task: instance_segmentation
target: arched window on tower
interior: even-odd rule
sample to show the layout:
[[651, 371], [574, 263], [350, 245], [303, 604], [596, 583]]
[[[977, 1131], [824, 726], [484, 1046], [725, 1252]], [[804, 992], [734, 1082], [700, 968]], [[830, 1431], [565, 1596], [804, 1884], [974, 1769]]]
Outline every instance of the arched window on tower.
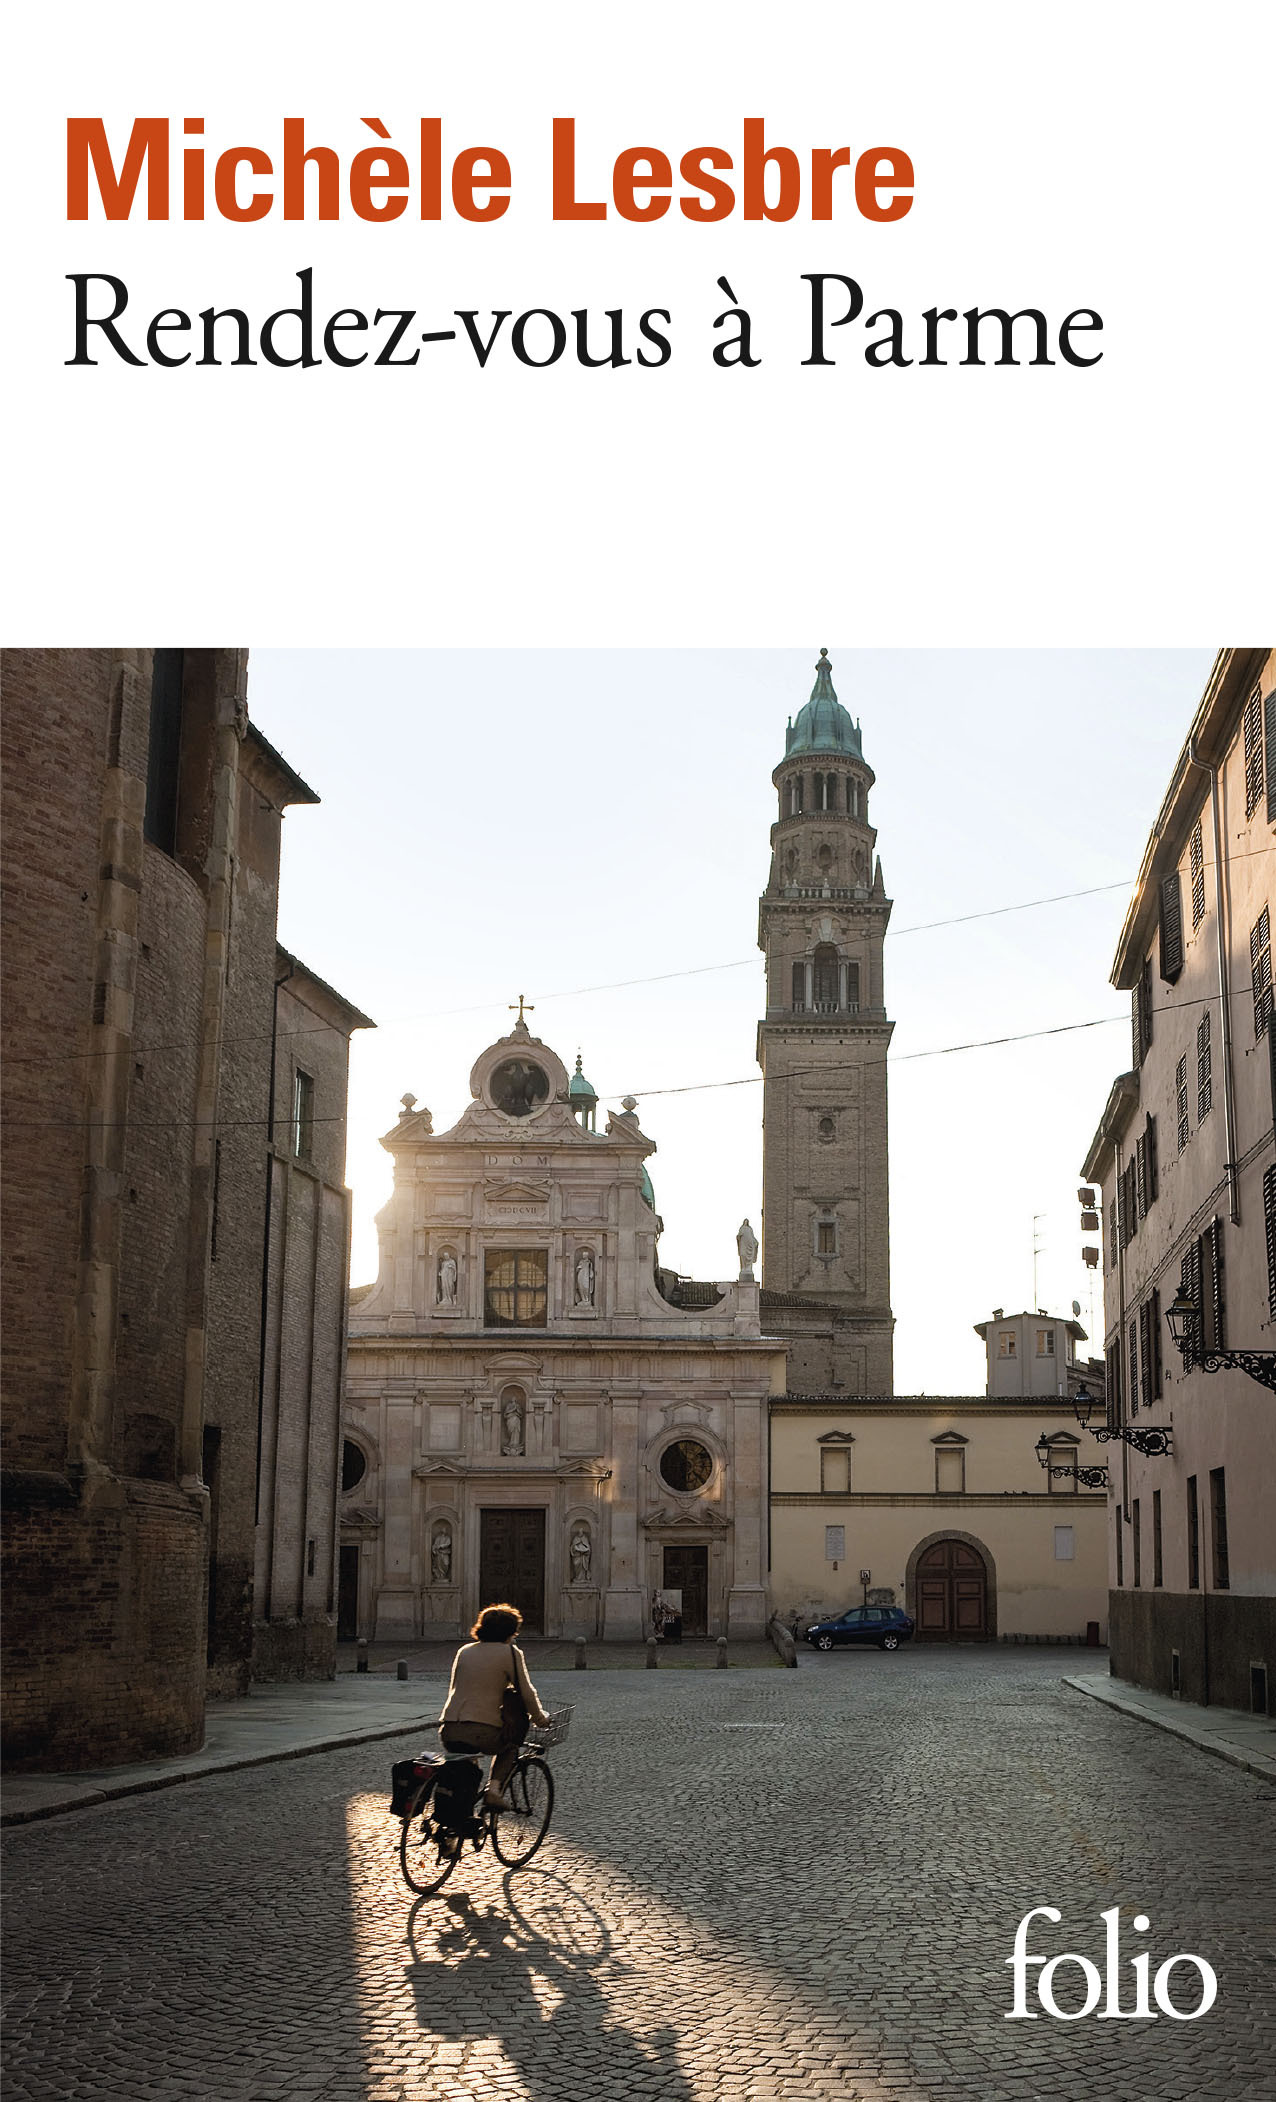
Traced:
[[839, 995], [839, 975], [837, 949], [831, 944], [817, 945], [814, 954], [813, 991], [816, 1010], [837, 1010]]
[[791, 984], [792, 992], [792, 1007], [794, 1012], [804, 1012], [806, 1001], [806, 966], [804, 961], [800, 960], [793, 963]]
[[848, 779], [847, 786], [847, 811], [850, 816], [858, 818], [863, 814], [861, 806], [861, 793], [860, 784], [853, 779]]
[[791, 814], [796, 815], [802, 813], [804, 806], [804, 777], [800, 774], [793, 777], [790, 785], [791, 801]]
[[860, 967], [858, 961], [850, 960], [845, 964], [846, 980], [846, 1006], [851, 1013], [858, 1012], [860, 999]]

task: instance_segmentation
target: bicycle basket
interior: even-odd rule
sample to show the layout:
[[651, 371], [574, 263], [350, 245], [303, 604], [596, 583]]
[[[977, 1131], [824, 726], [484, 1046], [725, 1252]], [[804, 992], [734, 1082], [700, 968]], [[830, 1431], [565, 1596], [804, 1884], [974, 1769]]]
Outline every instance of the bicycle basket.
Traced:
[[563, 1742], [567, 1737], [574, 1708], [572, 1704], [549, 1712], [549, 1722], [545, 1725], [533, 1725], [529, 1727], [525, 1741], [533, 1747], [543, 1749]]

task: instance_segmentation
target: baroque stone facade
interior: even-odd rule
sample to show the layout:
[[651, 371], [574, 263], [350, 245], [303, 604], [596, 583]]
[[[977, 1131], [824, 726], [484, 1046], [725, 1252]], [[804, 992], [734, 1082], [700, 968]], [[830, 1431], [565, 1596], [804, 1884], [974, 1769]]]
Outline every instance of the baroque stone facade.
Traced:
[[787, 730], [785, 755], [772, 774], [779, 800], [768, 882], [759, 908], [759, 945], [766, 953], [766, 1011], [757, 1031], [757, 1054], [764, 1078], [762, 1313], [769, 1332], [783, 1335], [789, 1347], [789, 1390], [890, 1393], [893, 1375], [890, 1297], [886, 1058], [893, 1027], [884, 1010], [883, 943], [890, 912], [867, 806], [875, 776], [863, 759], [860, 729], [837, 699], [826, 651], [821, 651], [812, 695]]
[[656, 1264], [660, 1220], [645, 1163], [654, 1150], [630, 1099], [596, 1132], [594, 1094], [522, 1020], [478, 1058], [470, 1078], [471, 1100], [454, 1126], [440, 1134], [412, 1096], [383, 1142], [395, 1160], [394, 1195], [379, 1217], [380, 1257], [376, 1283], [351, 1294], [346, 1420], [348, 1488], [342, 1508], [343, 1578], [357, 1632], [380, 1639], [459, 1635], [493, 1598], [511, 1598], [535, 1632], [633, 1640], [647, 1635], [656, 1590], [680, 1589], [687, 1632], [755, 1637], [765, 1628], [766, 1409], [769, 1392], [783, 1383], [783, 1357], [760, 1335], [758, 1294], [742, 1229], [738, 1279], [687, 1294]]

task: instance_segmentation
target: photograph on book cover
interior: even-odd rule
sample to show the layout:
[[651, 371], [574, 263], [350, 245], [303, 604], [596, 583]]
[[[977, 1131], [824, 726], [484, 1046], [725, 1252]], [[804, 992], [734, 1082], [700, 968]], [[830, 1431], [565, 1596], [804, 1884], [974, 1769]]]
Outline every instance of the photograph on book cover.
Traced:
[[[1268, 649], [876, 650], [815, 640], [767, 650], [18, 648], [4, 658], [4, 838], [6, 2051], [15, 2095], [240, 2099], [650, 2096], [661, 2102], [1105, 2096], [1255, 2098], [1271, 2090], [1276, 1585], [1270, 1520], [1276, 1392], [1275, 653]], [[519, 1631], [530, 1738], [501, 1719]]]

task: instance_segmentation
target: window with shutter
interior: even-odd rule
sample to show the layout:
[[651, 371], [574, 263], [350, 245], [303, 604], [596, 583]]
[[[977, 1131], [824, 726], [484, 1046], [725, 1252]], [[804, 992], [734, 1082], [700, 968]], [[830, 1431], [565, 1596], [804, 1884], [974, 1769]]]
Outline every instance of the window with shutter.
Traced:
[[1190, 841], [1190, 870], [1193, 929], [1197, 927], [1205, 914], [1205, 886], [1203, 852], [1203, 834], [1202, 821], [1198, 820], [1192, 831]]
[[1109, 1249], [1109, 1268], [1115, 1268], [1118, 1260], [1119, 1242], [1117, 1197], [1114, 1195], [1109, 1205], [1108, 1241]]
[[1147, 1187], [1147, 1199], [1149, 1206], [1157, 1200], [1159, 1186], [1159, 1180], [1156, 1125], [1156, 1118], [1149, 1112], [1145, 1120], [1145, 1144]]
[[1198, 1126], [1210, 1112], [1212, 1105], [1212, 1055], [1210, 1010], [1208, 1006], [1203, 1012], [1197, 1031], [1197, 1116]]
[[1185, 1054], [1177, 1063], [1175, 1078], [1176, 1100], [1177, 1142], [1179, 1154], [1185, 1150], [1190, 1136], [1187, 1075], [1187, 1058]]
[[1106, 1352], [1106, 1381], [1105, 1386], [1108, 1428], [1115, 1428], [1120, 1422], [1121, 1381], [1120, 1346], [1118, 1341], [1109, 1346]]
[[1202, 1239], [1202, 1267], [1205, 1290], [1205, 1326], [1207, 1339], [1212, 1346], [1220, 1350], [1225, 1347], [1225, 1318], [1222, 1228], [1221, 1220], [1214, 1218]]
[[1172, 983], [1180, 976], [1183, 966], [1183, 936], [1180, 875], [1177, 869], [1164, 878], [1160, 887], [1160, 974], [1163, 980]]
[[1267, 1268], [1269, 1297], [1269, 1315], [1276, 1320], [1276, 1164], [1265, 1170], [1263, 1182], [1263, 1204], [1266, 1239]]
[[1117, 1226], [1119, 1247], [1127, 1247], [1130, 1236], [1127, 1197], [1127, 1179], [1124, 1170], [1117, 1179]]
[[1201, 1283], [1201, 1244], [1199, 1240], [1191, 1243], [1182, 1259], [1180, 1285], [1181, 1294], [1193, 1304], [1194, 1312], [1184, 1323], [1184, 1370], [1190, 1370], [1199, 1357], [1201, 1346], [1201, 1312], [1202, 1306]]
[[1160, 1398], [1162, 1393], [1161, 1320], [1160, 1289], [1153, 1288], [1149, 1302], [1150, 1372], [1150, 1387], [1145, 1385], [1145, 1399], [1149, 1401]]
[[1136, 1319], [1130, 1323], [1128, 1333], [1129, 1378], [1128, 1397], [1130, 1412], [1137, 1411], [1139, 1404], [1138, 1324]]
[[1276, 687], [1267, 694], [1265, 702], [1266, 760], [1267, 793], [1266, 806], [1266, 815], [1269, 823], [1276, 823]]
[[1149, 1299], [1139, 1310], [1138, 1317], [1141, 1390], [1145, 1404], [1152, 1399], [1151, 1361], [1152, 1353], [1151, 1328], [1151, 1303]]
[[1147, 1209], [1146, 1133], [1141, 1133], [1136, 1137], [1135, 1155], [1137, 1212], [1141, 1219], [1146, 1217]]
[[1251, 976], [1254, 1007], [1254, 1027], [1256, 1041], [1266, 1032], [1272, 1013], [1272, 975], [1269, 910], [1265, 904], [1250, 934]]
[[1263, 750], [1261, 698], [1259, 688], [1255, 687], [1246, 704], [1244, 715], [1244, 755], [1246, 806], [1246, 817], [1251, 817], [1263, 794]]
[[1141, 979], [1131, 990], [1131, 1054], [1132, 1066], [1135, 1071], [1141, 1068], [1143, 1034], [1140, 1008], [1141, 1004]]

